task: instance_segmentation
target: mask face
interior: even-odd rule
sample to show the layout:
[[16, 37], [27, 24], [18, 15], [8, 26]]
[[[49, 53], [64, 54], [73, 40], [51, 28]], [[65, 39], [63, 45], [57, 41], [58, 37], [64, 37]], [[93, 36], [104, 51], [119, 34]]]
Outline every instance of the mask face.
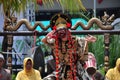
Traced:
[[55, 25], [56, 27], [56, 35], [59, 36], [57, 37], [61, 39], [66, 37], [66, 32], [67, 28], [66, 21], [62, 18], [58, 18]]
[[62, 38], [66, 37], [66, 30], [67, 29], [63, 28], [58, 30], [57, 31], [58, 38]]

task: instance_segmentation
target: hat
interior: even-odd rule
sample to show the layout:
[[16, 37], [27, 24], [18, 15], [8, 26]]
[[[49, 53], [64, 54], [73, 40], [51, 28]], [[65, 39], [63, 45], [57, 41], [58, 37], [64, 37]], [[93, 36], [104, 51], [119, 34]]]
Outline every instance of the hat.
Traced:
[[88, 53], [88, 59], [85, 63], [85, 65], [86, 63], [85, 68], [88, 73], [88, 74], [92, 75], [96, 72], [97, 66], [96, 68], [97, 63], [96, 65], [96, 59], [93, 53], [89, 52]]
[[69, 17], [65, 14], [61, 13], [57, 13], [59, 14], [56, 14], [51, 18], [50, 23], [51, 28], [53, 29], [54, 25], [55, 26], [57, 21], [60, 20], [64, 20], [62, 21], [66, 22], [67, 26], [68, 24], [70, 28], [72, 24], [70, 17]]
[[4, 61], [4, 57], [1, 53], [0, 55], [0, 59], [3, 59]]

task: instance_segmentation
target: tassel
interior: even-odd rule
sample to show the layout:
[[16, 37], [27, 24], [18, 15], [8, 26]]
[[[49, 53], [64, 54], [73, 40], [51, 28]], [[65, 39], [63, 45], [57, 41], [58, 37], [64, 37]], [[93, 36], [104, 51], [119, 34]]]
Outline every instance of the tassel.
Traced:
[[[74, 65], [76, 59], [76, 50], [75, 50], [75, 46], [73, 44], [74, 44], [74, 41], [72, 39], [71, 33], [68, 31], [68, 40], [69, 40], [68, 45], [72, 45], [72, 46], [68, 46], [69, 48], [74, 49], [74, 50], [71, 50], [69, 51], [69, 61], [70, 61], [71, 72], [72, 71], [72, 73], [69, 73], [73, 79], [73, 80], [76, 80], [76, 65]], [[72, 52], [74, 52], [74, 55], [73, 54]], [[75, 56], [75, 57], [74, 56]], [[73, 75], [72, 75], [73, 74]]]
[[56, 30], [56, 26], [55, 27], [54, 25], [53, 30]]
[[67, 22], [67, 24], [66, 24], [69, 29], [71, 26], [71, 24]]
[[[55, 45], [56, 43], [55, 50], [55, 54], [56, 66], [56, 80], [59, 80], [59, 66], [58, 68], [59, 64], [59, 59], [58, 46], [58, 38], [56, 37], [55, 41], [56, 39]], [[56, 27], [57, 26], [52, 27], [55, 29]]]

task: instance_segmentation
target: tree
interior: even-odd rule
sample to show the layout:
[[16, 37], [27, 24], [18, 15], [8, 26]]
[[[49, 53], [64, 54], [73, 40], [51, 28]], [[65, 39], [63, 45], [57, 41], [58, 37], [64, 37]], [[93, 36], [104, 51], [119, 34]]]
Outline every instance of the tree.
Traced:
[[[14, 13], [20, 13], [20, 12], [25, 10], [27, 4], [31, 3], [29, 2], [34, 2], [36, 5], [36, 0], [6, 0], [8, 1], [4, 0], [0, 0], [1, 9], [3, 9], [0, 11], [3, 11], [5, 21], [4, 19], [4, 31], [6, 31], [5, 27], [9, 24], [5, 24], [10, 21], [7, 20], [13, 21], [12, 20], [14, 19], [16, 22], [16, 18], [12, 16], [14, 16]], [[7, 45], [8, 47], [7, 41], [7, 39], [8, 41], [7, 36], [4, 36], [2, 47], [2, 51], [8, 52], [7, 51]], [[11, 26], [11, 23], [10, 24]]]

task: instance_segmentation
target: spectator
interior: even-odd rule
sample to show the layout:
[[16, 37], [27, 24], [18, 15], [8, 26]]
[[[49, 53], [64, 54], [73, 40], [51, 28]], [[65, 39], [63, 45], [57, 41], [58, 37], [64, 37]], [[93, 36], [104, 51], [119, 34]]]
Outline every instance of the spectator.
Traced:
[[93, 53], [89, 52], [88, 53], [88, 59], [89, 60], [85, 61], [85, 63], [84, 67], [89, 75], [92, 79], [93, 80], [104, 80], [104, 76], [101, 74], [99, 70], [97, 70], [97, 64], [96, 59]]
[[39, 71], [33, 68], [33, 62], [32, 58], [28, 57], [24, 59], [23, 66], [23, 70], [19, 72], [18, 73], [16, 77], [16, 80], [41, 80], [41, 76]]
[[4, 62], [5, 62], [4, 57], [1, 53], [0, 56], [0, 80], [12, 80], [11, 77], [10, 71], [8, 70], [3, 68]]
[[106, 78], [106, 80], [119, 80], [120, 78], [120, 58], [118, 58], [116, 62], [116, 66], [115, 67], [108, 70], [105, 76]]

